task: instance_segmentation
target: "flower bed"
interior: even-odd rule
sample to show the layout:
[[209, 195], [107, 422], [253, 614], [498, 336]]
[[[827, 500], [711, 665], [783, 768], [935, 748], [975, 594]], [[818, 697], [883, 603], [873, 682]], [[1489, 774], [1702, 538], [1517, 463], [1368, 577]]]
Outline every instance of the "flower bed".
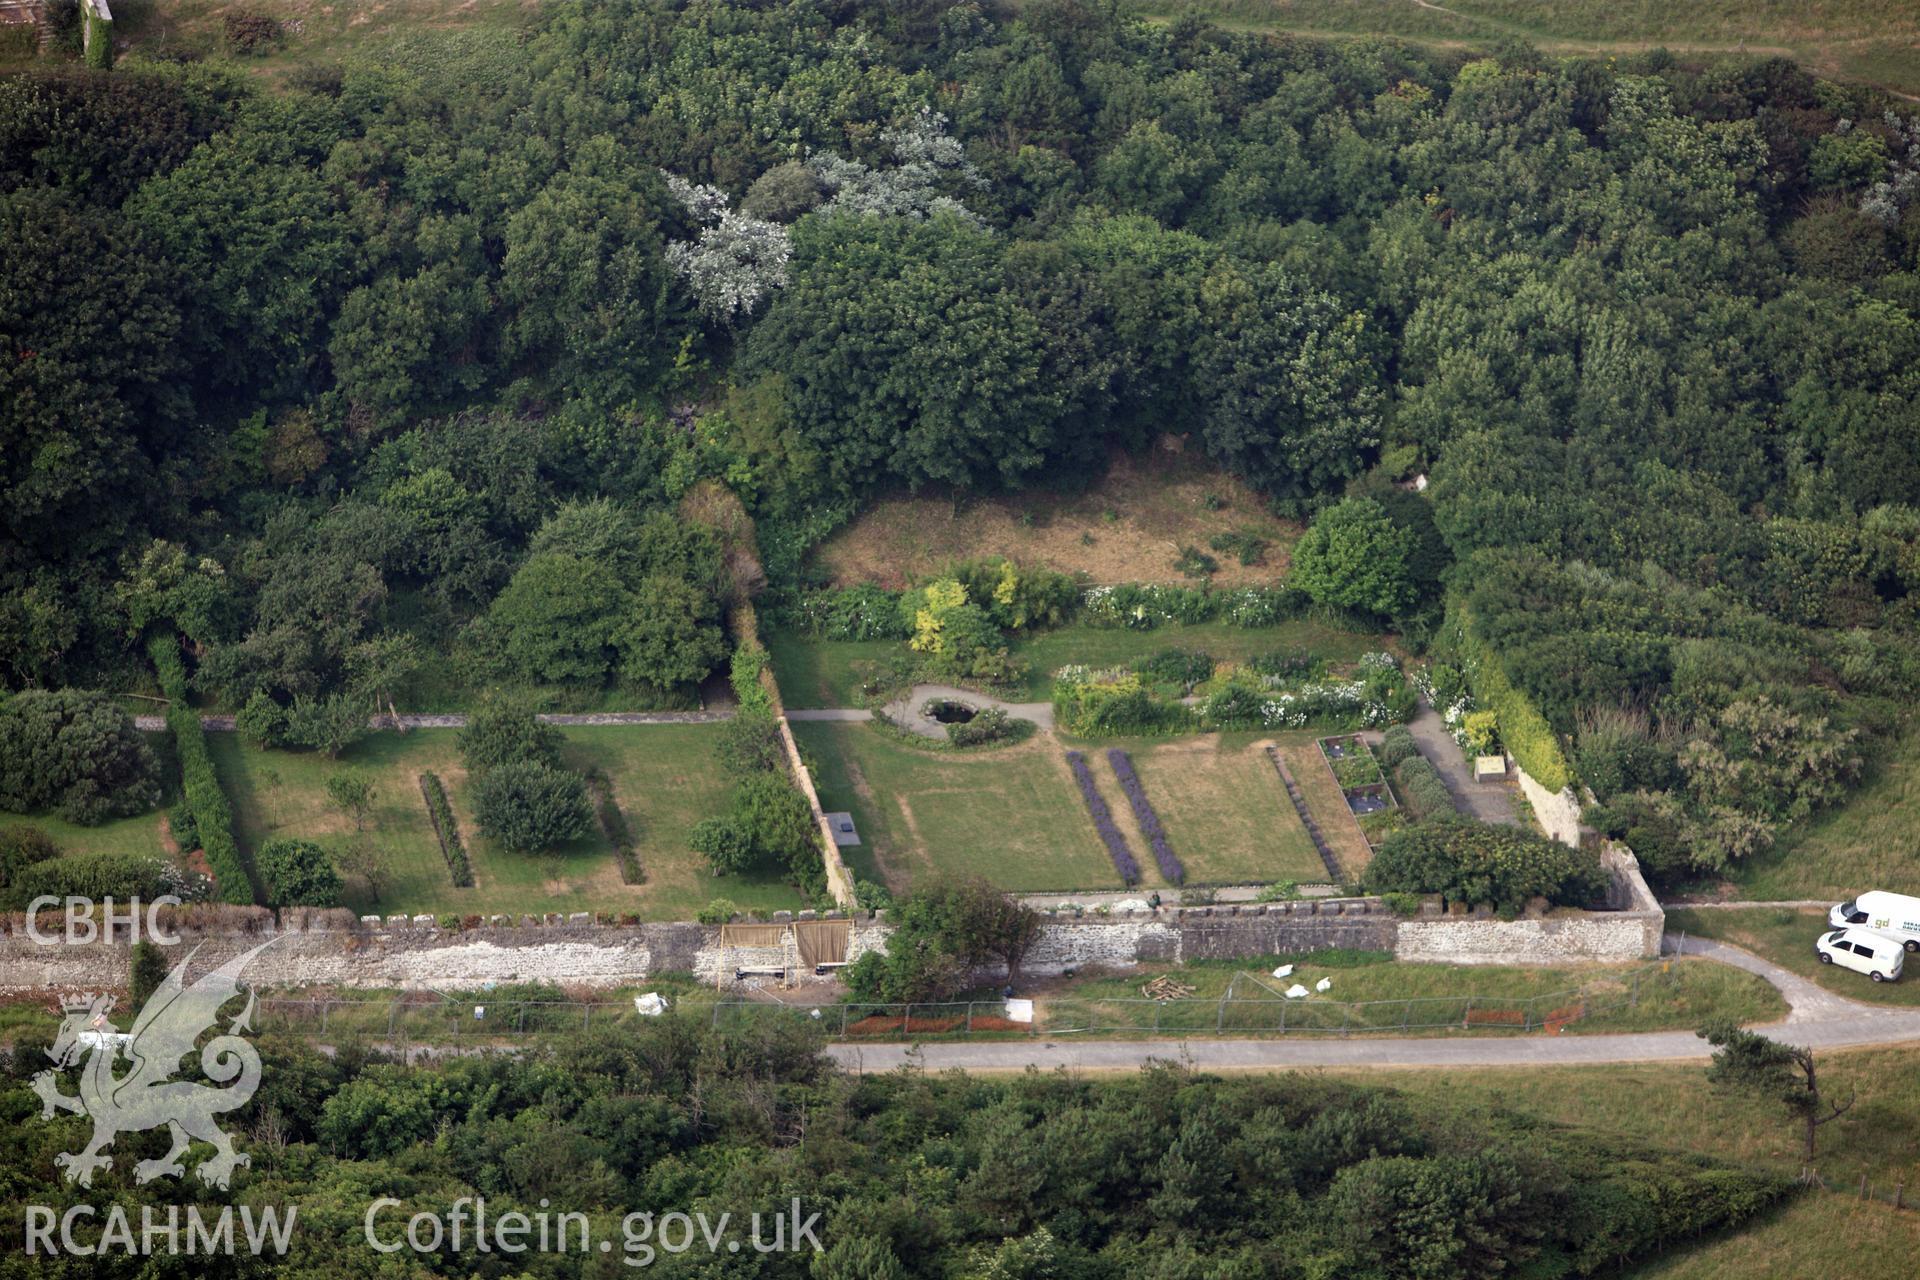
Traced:
[[1108, 751], [1108, 760], [1127, 795], [1141, 830], [1147, 837], [1162, 875], [1172, 884], [1179, 885], [1184, 881], [1184, 868], [1171, 848], [1163, 828], [1126, 751], [1114, 747]]
[[1123, 884], [1130, 887], [1140, 881], [1140, 869], [1122, 833], [1114, 822], [1109, 808], [1096, 789], [1091, 771], [1082, 752], [1070, 751], [1066, 756], [1082, 793], [1083, 799]]

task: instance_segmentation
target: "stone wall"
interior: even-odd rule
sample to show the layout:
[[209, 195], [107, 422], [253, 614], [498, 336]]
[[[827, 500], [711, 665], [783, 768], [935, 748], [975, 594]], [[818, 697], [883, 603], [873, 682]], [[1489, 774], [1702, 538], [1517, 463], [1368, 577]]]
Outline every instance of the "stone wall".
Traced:
[[[570, 988], [607, 989], [644, 983], [654, 973], [692, 973], [702, 981], [727, 984], [740, 969], [777, 969], [793, 959], [790, 931], [779, 947], [722, 946], [719, 927], [686, 923], [600, 924], [588, 916], [494, 917], [478, 928], [442, 929], [429, 917], [355, 918], [343, 912], [292, 912], [280, 923], [265, 909], [187, 909], [168, 926], [194, 954], [194, 975], [271, 940], [248, 967], [247, 978], [265, 987], [454, 988], [492, 984], [547, 982]], [[1371, 898], [1162, 909], [1112, 915], [1049, 917], [1024, 967], [1031, 974], [1303, 953], [1333, 947], [1391, 951], [1401, 959], [1469, 963], [1623, 962], [1657, 954], [1663, 918], [1627, 852], [1616, 848], [1606, 853], [1625, 911], [1559, 912], [1508, 922], [1473, 916], [1441, 916], [1435, 906], [1419, 919], [1400, 919]], [[127, 982], [130, 941], [123, 930], [111, 939], [44, 945], [31, 939], [17, 915], [0, 923], [0, 993], [119, 988]], [[855, 919], [847, 958], [884, 947], [893, 927], [883, 920]]]
[[1635, 858], [1625, 846], [1614, 844], [1602, 851], [1601, 861], [1610, 878], [1609, 904], [1617, 909], [1598, 912], [1560, 910], [1511, 921], [1469, 915], [1441, 916], [1431, 910], [1417, 919], [1400, 921], [1393, 947], [1397, 959], [1462, 964], [1548, 964], [1604, 961], [1629, 962], [1659, 955], [1665, 913], [1643, 879]]
[[1548, 790], [1515, 763], [1515, 772], [1521, 787], [1540, 825], [1549, 837], [1566, 844], [1577, 846], [1580, 840], [1581, 820], [1581, 806], [1571, 786], [1556, 793]]

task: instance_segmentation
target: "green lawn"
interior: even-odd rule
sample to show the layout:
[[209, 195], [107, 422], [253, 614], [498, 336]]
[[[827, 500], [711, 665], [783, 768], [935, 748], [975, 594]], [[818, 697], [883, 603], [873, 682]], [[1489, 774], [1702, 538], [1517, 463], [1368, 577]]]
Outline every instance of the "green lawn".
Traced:
[[1818, 962], [1813, 949], [1816, 938], [1829, 928], [1824, 909], [1759, 908], [1715, 910], [1668, 909], [1665, 927], [1670, 934], [1682, 932], [1733, 943], [1837, 993], [1865, 1002], [1901, 1006], [1920, 1006], [1920, 956], [1909, 956], [1904, 978], [1894, 983], [1874, 983], [1865, 975]]
[[[1270, 650], [1305, 651], [1331, 660], [1350, 661], [1383, 645], [1384, 638], [1374, 633], [1352, 632], [1313, 620], [1293, 620], [1270, 627], [1246, 628], [1220, 623], [1163, 626], [1149, 631], [1072, 625], [1014, 639], [1010, 652], [1029, 664], [1029, 672], [1013, 700], [1045, 701], [1050, 695], [1053, 672], [1069, 664], [1103, 667], [1123, 665], [1168, 648], [1199, 649], [1222, 661], [1239, 661]], [[794, 709], [860, 706], [855, 662], [873, 663], [906, 650], [902, 641], [815, 641], [789, 633], [776, 633], [766, 641], [786, 706]]]
[[[158, 808], [147, 813], [113, 820], [92, 826], [75, 825], [50, 814], [26, 815], [0, 811], [0, 828], [19, 825], [29, 826], [44, 832], [66, 853], [116, 852], [166, 856], [170, 853], [163, 835], [165, 828], [165, 806], [178, 798], [175, 785]], [[166, 735], [157, 733], [142, 734], [159, 758], [165, 761]]]
[[[1288, 1028], [1392, 1032], [1402, 1025], [1403, 1010], [1409, 1025], [1464, 1022], [1470, 997], [1476, 1010], [1530, 1007], [1537, 1019], [1549, 1010], [1576, 1005], [1584, 998], [1597, 1006], [1592, 1014], [1567, 1026], [1565, 1034], [1621, 1032], [1695, 1027], [1711, 1016], [1726, 1015], [1745, 1023], [1765, 1023], [1785, 1016], [1787, 1004], [1763, 978], [1705, 959], [1675, 961], [1663, 971], [1654, 965], [1547, 967], [1457, 966], [1396, 962], [1381, 953], [1335, 951], [1310, 955], [1191, 964], [1169, 971], [1194, 989], [1193, 1003], [1162, 1005], [1158, 1024], [1162, 1030], [1278, 1030], [1283, 1011]], [[1154, 1026], [1154, 1008], [1140, 1000], [1142, 984], [1157, 971], [1148, 968], [1132, 975], [1075, 979], [1040, 997], [1048, 1026]], [[1325, 994], [1287, 1001], [1276, 994], [1295, 982], [1313, 988], [1324, 978], [1333, 984]], [[1232, 1002], [1222, 1009], [1215, 1004], [1242, 971], [1266, 980], [1240, 979]], [[1285, 980], [1266, 978], [1272, 967], [1291, 962], [1296, 970]], [[1638, 990], [1630, 1005], [1607, 1007]]]
[[[1326, 868], [1292, 805], [1279, 776], [1260, 745], [1272, 738], [1239, 733], [1196, 735], [1172, 739], [1126, 740], [1105, 744], [1126, 749], [1191, 885], [1269, 883], [1280, 881], [1320, 882], [1326, 880]], [[1151, 881], [1160, 880], [1147, 840], [1139, 836], [1128, 804], [1116, 785], [1108, 799]], [[1088, 752], [1095, 777], [1105, 784], [1110, 769], [1103, 748]]]
[[[705, 724], [572, 728], [566, 731], [568, 762], [605, 768], [637, 844], [647, 883], [633, 887], [621, 883], [616, 859], [597, 826], [584, 838], [552, 854], [530, 857], [509, 854], [475, 829], [467, 778], [452, 729], [373, 734], [335, 761], [317, 754], [261, 750], [232, 734], [209, 734], [210, 748], [235, 813], [238, 839], [250, 849], [275, 836], [301, 836], [335, 849], [351, 838], [350, 822], [327, 804], [324, 788], [328, 775], [351, 768], [371, 775], [377, 792], [369, 833], [390, 867], [391, 883], [377, 903], [354, 891], [346, 904], [365, 913], [477, 914], [601, 910], [635, 913], [650, 919], [687, 919], [714, 897], [727, 896], [743, 907], [804, 907], [797, 893], [773, 877], [717, 879], [706, 872], [685, 844], [689, 827], [723, 807], [727, 786], [712, 762], [713, 728]], [[467, 847], [476, 883], [471, 888], [454, 888], [416, 780], [427, 769], [442, 777]]]
[[1874, 753], [1869, 780], [1838, 807], [1783, 838], [1777, 848], [1731, 871], [1727, 877], [1739, 886], [1742, 896], [1758, 900], [1830, 898], [1837, 903], [1869, 888], [1920, 895], [1920, 726], [1915, 726]]
[[792, 726], [804, 752], [811, 757], [824, 808], [853, 812], [864, 844], [846, 851], [858, 876], [883, 881], [897, 891], [931, 874], [981, 875], [1004, 889], [1025, 892], [1112, 890], [1122, 887], [1083, 803], [1058, 741], [1043, 733], [1019, 745], [980, 752], [944, 752], [907, 745], [866, 723], [801, 722]]

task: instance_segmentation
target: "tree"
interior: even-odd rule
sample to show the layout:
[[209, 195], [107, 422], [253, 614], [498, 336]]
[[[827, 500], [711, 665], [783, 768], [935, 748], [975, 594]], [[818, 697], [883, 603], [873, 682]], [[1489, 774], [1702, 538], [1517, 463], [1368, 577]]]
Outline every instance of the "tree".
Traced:
[[128, 714], [104, 693], [70, 690], [28, 690], [0, 703], [0, 809], [23, 814], [54, 809], [66, 821], [86, 825], [149, 811], [159, 802], [158, 765], [150, 748], [135, 730]]
[[372, 806], [375, 790], [372, 780], [363, 773], [349, 770], [332, 773], [328, 776], [325, 786], [330, 803], [352, 821], [356, 832], [364, 831]]
[[1815, 1157], [1817, 1129], [1850, 1109], [1856, 1100], [1851, 1094], [1844, 1103], [1829, 1105], [1824, 1102], [1818, 1084], [1815, 1058], [1811, 1048], [1783, 1044], [1742, 1028], [1728, 1018], [1708, 1022], [1696, 1034], [1717, 1048], [1707, 1075], [1711, 1082], [1782, 1103], [1803, 1124], [1804, 1156], [1809, 1161]]
[[743, 824], [728, 815], [704, 818], [694, 825], [689, 838], [690, 848], [706, 858], [713, 875], [736, 874], [750, 869], [757, 860], [753, 841]]
[[530, 682], [593, 685], [605, 683], [617, 657], [616, 641], [633, 612], [632, 597], [611, 567], [570, 555], [550, 553], [529, 557], [490, 607], [483, 620], [490, 642], [497, 644], [510, 674]]
[[523, 854], [546, 851], [585, 834], [594, 817], [583, 778], [578, 774], [533, 761], [520, 761], [492, 767], [479, 777], [474, 789], [475, 814], [481, 828], [511, 852]]
[[356, 878], [366, 885], [369, 896], [376, 904], [391, 881], [391, 868], [387, 859], [364, 834], [359, 834], [335, 854], [335, 862], [344, 875]]
[[806, 798], [783, 772], [763, 772], [742, 780], [734, 791], [729, 811], [751, 845], [755, 862], [781, 865], [797, 875], [818, 874], [820, 863], [819, 836]]
[[517, 698], [497, 696], [483, 703], [469, 715], [467, 724], [459, 733], [457, 741], [462, 758], [470, 774], [478, 775], [498, 766], [516, 763], [535, 763], [555, 768], [560, 767], [560, 751], [564, 738], [559, 729], [539, 721], [531, 705]]
[[1193, 390], [1205, 413], [1202, 433], [1209, 455], [1263, 491], [1279, 498], [1295, 499], [1331, 490], [1363, 471], [1365, 454], [1379, 442], [1381, 429], [1379, 371], [1365, 319], [1325, 292], [1306, 287], [1278, 266], [1221, 265], [1201, 283], [1200, 302], [1206, 326], [1197, 341]]
[[136, 222], [113, 210], [76, 207], [62, 192], [15, 191], [0, 195], [0, 345], [8, 353], [0, 369], [0, 569], [17, 570], [26, 552], [36, 561], [59, 561], [112, 548], [128, 524], [156, 500], [158, 468], [174, 447], [187, 410], [180, 344], [179, 279]]
[[639, 583], [631, 598], [630, 612], [613, 635], [622, 679], [635, 684], [663, 690], [696, 683], [705, 678], [726, 655], [727, 647], [713, 596], [678, 578], [658, 575]]
[[923, 222], [863, 217], [809, 218], [795, 226], [792, 278], [748, 337], [741, 366], [743, 375], [779, 375], [794, 428], [822, 455], [838, 483], [850, 487], [894, 480], [916, 487], [937, 483], [972, 488], [1017, 484], [1042, 468], [1062, 442], [1057, 433], [1067, 401], [1047, 373], [1048, 335], [1006, 280], [998, 239], [950, 213]]
[[1413, 532], [1396, 524], [1378, 502], [1364, 498], [1345, 499], [1320, 514], [1293, 550], [1289, 583], [1323, 605], [1366, 611], [1382, 617], [1398, 616], [1414, 604], [1417, 595], [1410, 562], [1416, 546]]
[[896, 927], [884, 953], [869, 952], [846, 971], [850, 988], [863, 999], [895, 1002], [945, 999], [966, 986], [973, 971], [989, 961], [1000, 964], [1010, 985], [1018, 982], [1020, 964], [1040, 933], [1041, 916], [982, 878], [943, 880], [916, 890], [895, 909]]
[[276, 907], [294, 906], [331, 907], [338, 904], [340, 888], [339, 876], [324, 850], [311, 841], [283, 838], [266, 841], [256, 853], [255, 863], [266, 891], [268, 905]]

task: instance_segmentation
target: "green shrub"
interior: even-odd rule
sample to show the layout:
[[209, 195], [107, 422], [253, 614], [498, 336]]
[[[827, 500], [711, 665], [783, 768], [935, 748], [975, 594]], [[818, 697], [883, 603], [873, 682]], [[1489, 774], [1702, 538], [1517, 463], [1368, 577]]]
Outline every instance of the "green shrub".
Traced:
[[1455, 812], [1453, 798], [1438, 770], [1424, 757], [1414, 755], [1402, 761], [1395, 771], [1394, 779], [1400, 801], [1414, 819], [1422, 820], [1439, 815], [1449, 815]]
[[451, 876], [454, 887], [471, 887], [474, 883], [469, 859], [441, 779], [434, 772], [425, 772], [419, 779], [431, 822], [435, 829]]
[[474, 812], [481, 829], [514, 853], [543, 852], [587, 834], [593, 815], [582, 776], [530, 760], [499, 765], [484, 772], [474, 784]]
[[1417, 746], [1409, 729], [1402, 723], [1388, 727], [1377, 753], [1381, 764], [1387, 771], [1395, 771], [1402, 762], [1419, 754]]
[[738, 907], [732, 900], [721, 897], [713, 899], [696, 913], [696, 922], [705, 925], [719, 925], [728, 923], [738, 912]]
[[73, 896], [100, 901], [109, 897], [120, 903], [135, 899], [151, 900], [168, 892], [165, 862], [154, 856], [103, 851], [68, 855], [27, 864], [15, 874], [3, 894], [7, 910], [23, 910], [36, 897], [47, 896], [62, 898]]
[[946, 725], [948, 739], [953, 745], [962, 747], [987, 744], [1008, 738], [1014, 733], [1015, 723], [1000, 707], [988, 707], [980, 710], [970, 721]]
[[1378, 763], [1370, 754], [1363, 753], [1332, 760], [1332, 772], [1342, 788], [1349, 788], [1381, 782], [1384, 778]]
[[1571, 847], [1516, 827], [1487, 825], [1456, 817], [1424, 823], [1393, 833], [1375, 853], [1366, 871], [1368, 885], [1374, 892], [1439, 893], [1453, 902], [1474, 906], [1489, 905], [1509, 915], [1521, 910], [1529, 899], [1539, 895], [1554, 904], [1586, 906], [1604, 890], [1607, 882], [1596, 851]]
[[134, 728], [129, 715], [106, 694], [72, 689], [33, 689], [0, 701], [0, 809], [26, 813], [54, 810], [66, 821], [89, 826], [114, 817], [135, 815], [152, 809], [160, 798], [157, 763], [150, 747]]
[[557, 728], [539, 721], [531, 704], [515, 698], [497, 698], [484, 704], [472, 713], [457, 739], [462, 758], [470, 774], [478, 775], [498, 766], [515, 763], [535, 763], [558, 769], [563, 736]]
[[1390, 891], [1380, 895], [1383, 905], [1394, 914], [1404, 917], [1410, 917], [1418, 914], [1422, 905], [1422, 894], [1400, 891]]
[[153, 637], [147, 649], [169, 703], [166, 717], [180, 764], [185, 802], [192, 814], [202, 850], [215, 879], [218, 900], [233, 904], [256, 903], [248, 867], [232, 834], [232, 816], [207, 749], [199, 717], [187, 700], [187, 679], [177, 637], [170, 632]]
[[51, 838], [36, 828], [22, 825], [0, 829], [0, 890], [10, 886], [32, 866], [58, 857], [61, 851]]
[[1208, 578], [1219, 570], [1219, 562], [1215, 557], [1190, 545], [1181, 546], [1173, 568], [1187, 578]]
[[324, 850], [312, 841], [282, 838], [268, 841], [258, 850], [256, 861], [270, 907], [298, 906], [331, 907], [338, 904], [341, 884], [338, 873]]
[[735, 874], [749, 869], [756, 860], [752, 839], [742, 823], [729, 816], [714, 816], [699, 820], [688, 835], [691, 849], [705, 858], [710, 871], [715, 875]]

